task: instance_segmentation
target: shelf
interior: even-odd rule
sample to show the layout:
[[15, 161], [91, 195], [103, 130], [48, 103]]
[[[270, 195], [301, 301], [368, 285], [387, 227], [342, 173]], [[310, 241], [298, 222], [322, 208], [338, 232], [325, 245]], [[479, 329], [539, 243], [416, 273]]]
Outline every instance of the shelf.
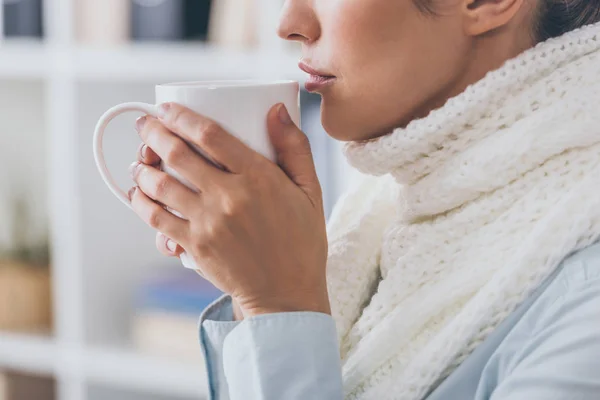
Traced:
[[11, 333], [0, 333], [0, 368], [4, 368], [18, 371], [38, 374], [51, 375], [55, 374], [56, 370], [56, 366], [59, 358], [56, 344], [53, 339], [41, 336], [13, 334]]
[[302, 79], [304, 75], [297, 67], [298, 58], [291, 54], [263, 54], [252, 51], [240, 51], [218, 48], [201, 44], [164, 44], [160, 45], [136, 44], [106, 50], [86, 48], [76, 49], [73, 53], [71, 66], [75, 75], [81, 79], [103, 80], [116, 81], [120, 80], [135, 81], [149, 81], [228, 79], [256, 79], [279, 78]]
[[203, 366], [175, 362], [150, 356], [143, 355], [132, 351], [103, 348], [95, 348], [86, 350], [83, 359], [83, 372], [86, 379], [92, 383], [136, 391], [166, 395], [198, 398], [206, 398], [208, 391], [205, 371]]
[[203, 366], [176, 362], [125, 350], [108, 348], [95, 348], [85, 350], [81, 353], [73, 349], [61, 353], [53, 339], [40, 336], [0, 333], [0, 369], [7, 369], [34, 374], [56, 376], [58, 372], [60, 360], [70, 357], [80, 361], [82, 369], [76, 372], [90, 382], [134, 391], [184, 397], [202, 398], [206, 397], [207, 391], [206, 373]]
[[306, 75], [297, 68], [299, 56], [291, 52], [261, 52], [257, 50], [236, 50], [220, 48], [200, 43], [173, 43], [153, 44], [139, 43], [107, 48], [82, 46], [68, 47], [48, 47], [41, 42], [23, 41], [8, 41], [0, 46], [0, 78], [47, 78], [55, 76], [68, 76], [81, 80], [116, 82], [164, 82], [190, 80], [235, 79], [292, 79], [303, 81]]
[[51, 70], [49, 54], [47, 47], [41, 41], [25, 40], [17, 40], [11, 39], [0, 43], [0, 78], [7, 77], [14, 79], [22, 78], [25, 79], [42, 79], [46, 77]]

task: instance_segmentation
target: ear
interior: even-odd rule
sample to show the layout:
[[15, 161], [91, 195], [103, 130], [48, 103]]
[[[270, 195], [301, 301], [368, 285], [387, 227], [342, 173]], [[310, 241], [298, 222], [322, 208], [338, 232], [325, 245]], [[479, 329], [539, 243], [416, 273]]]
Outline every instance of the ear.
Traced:
[[523, 5], [524, 0], [464, 0], [465, 31], [468, 35], [475, 36], [481, 35], [506, 25], [515, 17]]

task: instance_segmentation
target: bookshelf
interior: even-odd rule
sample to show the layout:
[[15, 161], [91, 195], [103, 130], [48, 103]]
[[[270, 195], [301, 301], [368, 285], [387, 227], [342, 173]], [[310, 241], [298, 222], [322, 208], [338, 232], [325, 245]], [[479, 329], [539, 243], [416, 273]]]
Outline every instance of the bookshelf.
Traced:
[[123, 82], [158, 82], [196, 80], [200, 77], [204, 80], [227, 78], [228, 79], [276, 79], [283, 78], [304, 81], [305, 75], [297, 68], [298, 56], [292, 52], [282, 53], [224, 49], [199, 43], [169, 44], [129, 44], [112, 48], [89, 48], [79, 45], [64, 47], [53, 47], [47, 43], [7, 39], [0, 46], [0, 79], [44, 79], [50, 81], [57, 77], [67, 78], [72, 81], [100, 81], [116, 83]]
[[25, 371], [30, 373], [52, 375], [56, 373], [57, 369], [57, 363], [59, 359], [56, 343], [53, 339], [42, 336], [9, 334], [5, 333], [0, 333], [0, 367], [14, 370]]
[[[149, 399], [206, 399], [205, 372], [201, 364], [191, 364], [153, 357], [136, 352], [129, 342], [131, 319], [135, 311], [131, 294], [143, 276], [173, 268], [180, 268], [178, 261], [164, 259], [154, 248], [154, 233], [116, 200], [104, 186], [94, 166], [92, 154], [92, 132], [97, 119], [109, 106], [126, 101], [153, 101], [154, 84], [173, 81], [223, 79], [286, 79], [305, 80], [296, 65], [300, 55], [288, 46], [281, 46], [268, 31], [261, 32], [263, 46], [249, 50], [238, 50], [197, 43], [146, 43], [94, 48], [78, 44], [74, 32], [74, 0], [46, 0], [44, 4], [45, 39], [41, 41], [8, 39], [0, 44], [0, 89], [4, 83], [13, 89], [0, 91], [0, 100], [9, 101], [18, 95], [20, 107], [30, 108], [30, 115], [41, 116], [31, 140], [43, 143], [44, 159], [36, 161], [47, 188], [48, 227], [52, 242], [52, 274], [54, 329], [51, 335], [16, 334], [0, 332], [0, 369], [52, 376], [56, 381], [56, 400], [92, 400], [110, 398], [126, 400]], [[115, 121], [107, 135], [106, 146], [113, 158], [108, 160], [113, 171], [124, 171], [116, 180], [128, 183], [127, 168], [135, 154], [137, 139], [132, 128], [136, 114]], [[332, 204], [333, 200], [351, 181], [349, 170], [340, 153], [338, 145], [320, 138], [318, 146], [327, 147], [328, 177], [323, 179]], [[269, 0], [256, 0], [260, 3], [262, 26], [274, 26], [280, 2]], [[4, 126], [19, 125], [21, 121], [12, 121], [13, 116], [0, 110], [0, 120]], [[15, 150], [26, 152], [26, 147]]]

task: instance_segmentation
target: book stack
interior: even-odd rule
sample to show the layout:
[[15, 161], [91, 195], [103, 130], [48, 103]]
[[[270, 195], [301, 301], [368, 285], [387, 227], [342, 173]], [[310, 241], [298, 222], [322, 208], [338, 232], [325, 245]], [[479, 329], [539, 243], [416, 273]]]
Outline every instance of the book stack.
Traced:
[[133, 321], [132, 332], [132, 339], [135, 347], [140, 351], [151, 355], [168, 358], [180, 361], [198, 363], [202, 359], [198, 344], [199, 340], [198, 323], [201, 312], [212, 302], [220, 296], [221, 292], [193, 271], [181, 269], [146, 281], [140, 287], [136, 295], [137, 311]]
[[[101, 0], [75, 0], [78, 32], [80, 41], [88, 44], [99, 45], [119, 45], [129, 41], [207, 41], [218, 46], [239, 49], [253, 48], [258, 45], [277, 50], [286, 49], [287, 44], [277, 38], [276, 27], [280, 8], [284, 0]], [[20, 0], [24, 1], [41, 1], [39, 0]]]
[[131, 41], [206, 41], [208, 37], [209, 22], [213, 2], [219, 3], [213, 0], [76, 0], [76, 10], [78, 34], [80, 42], [95, 45], [118, 45]]

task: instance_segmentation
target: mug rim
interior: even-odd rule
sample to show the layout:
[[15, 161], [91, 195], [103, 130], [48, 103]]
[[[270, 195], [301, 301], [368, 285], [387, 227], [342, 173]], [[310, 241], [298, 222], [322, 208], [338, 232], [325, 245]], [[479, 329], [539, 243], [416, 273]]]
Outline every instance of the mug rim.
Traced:
[[219, 89], [246, 88], [266, 87], [275, 86], [279, 86], [291, 84], [298, 84], [298, 82], [294, 80], [257, 80], [247, 79], [245, 80], [217, 80], [195, 81], [173, 82], [156, 85], [157, 88], [182, 89], [208, 89], [212, 90]]

